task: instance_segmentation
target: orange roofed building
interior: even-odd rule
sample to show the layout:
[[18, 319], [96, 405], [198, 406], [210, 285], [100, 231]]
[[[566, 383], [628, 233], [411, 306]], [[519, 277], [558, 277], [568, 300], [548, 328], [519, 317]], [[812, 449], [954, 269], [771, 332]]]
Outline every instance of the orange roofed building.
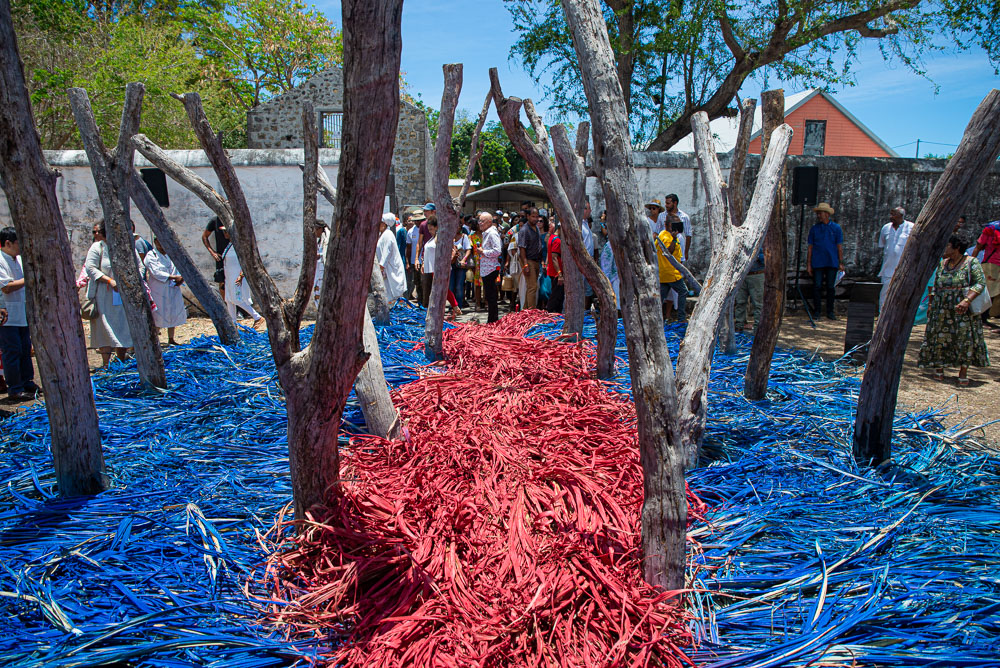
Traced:
[[[812, 89], [785, 97], [785, 121], [794, 131], [788, 155], [813, 155], [879, 157], [899, 157], [891, 148], [845, 108], [831, 95], [819, 89]], [[721, 118], [711, 122], [711, 129], [715, 137], [717, 149], [720, 153], [731, 152], [735, 146], [738, 129], [738, 118]], [[759, 105], [755, 112], [753, 132], [749, 152], [759, 154], [761, 150], [761, 137], [762, 113]], [[670, 150], [675, 151], [693, 151], [693, 138], [689, 135]]]

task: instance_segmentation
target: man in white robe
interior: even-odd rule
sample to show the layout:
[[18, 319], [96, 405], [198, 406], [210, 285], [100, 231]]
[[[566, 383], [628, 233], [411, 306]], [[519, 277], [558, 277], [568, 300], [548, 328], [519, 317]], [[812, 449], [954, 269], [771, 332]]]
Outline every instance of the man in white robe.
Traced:
[[186, 309], [181, 289], [183, 279], [173, 262], [165, 253], [159, 239], [154, 239], [154, 248], [147, 252], [143, 262], [146, 268], [150, 294], [157, 308], [153, 313], [154, 325], [159, 328], [167, 328], [169, 345], [176, 345], [175, 336], [175, 328], [186, 323]]
[[387, 299], [390, 305], [406, 292], [406, 274], [396, 241], [396, 237], [393, 228], [395, 224], [395, 216], [391, 213], [385, 213], [379, 224], [380, 235], [376, 246], [376, 259], [382, 271], [383, 280], [385, 285]]
[[[227, 309], [234, 322], [238, 321], [237, 307], [243, 309], [253, 320], [253, 329], [259, 329], [263, 324], [265, 319], [253, 308], [251, 290], [244, 280], [243, 272], [235, 250], [230, 241], [223, 253], [223, 258], [225, 277], [225, 294]], [[225, 235], [228, 241], [230, 237], [227, 229]]]
[[915, 223], [905, 220], [905, 210], [901, 207], [895, 207], [890, 213], [890, 222], [885, 224], [880, 231], [878, 242], [878, 246], [884, 250], [883, 262], [879, 274], [882, 284], [879, 300], [879, 310], [882, 310], [886, 296], [888, 286], [895, 271], [913, 227]]

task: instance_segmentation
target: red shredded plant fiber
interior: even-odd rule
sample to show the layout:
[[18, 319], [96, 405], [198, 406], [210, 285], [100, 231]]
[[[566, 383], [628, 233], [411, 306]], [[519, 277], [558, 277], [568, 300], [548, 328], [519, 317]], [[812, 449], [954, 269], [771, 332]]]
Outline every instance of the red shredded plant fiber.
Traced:
[[[290, 636], [310, 635], [330, 641], [329, 663], [365, 666], [543, 666], [692, 665], [681, 649], [692, 642], [678, 592], [661, 592], [643, 583], [640, 566], [640, 523], [642, 474], [638, 459], [634, 405], [592, 377], [593, 351], [588, 346], [524, 338], [524, 333], [550, 316], [527, 310], [487, 326], [460, 326], [445, 333], [446, 370], [428, 373], [394, 394], [409, 431], [405, 441], [355, 437], [344, 463], [344, 495], [323, 520], [282, 544], [270, 557], [265, 577], [277, 603], [270, 608], [270, 622], [285, 625]], [[702, 515], [704, 504], [688, 492], [690, 515]]]

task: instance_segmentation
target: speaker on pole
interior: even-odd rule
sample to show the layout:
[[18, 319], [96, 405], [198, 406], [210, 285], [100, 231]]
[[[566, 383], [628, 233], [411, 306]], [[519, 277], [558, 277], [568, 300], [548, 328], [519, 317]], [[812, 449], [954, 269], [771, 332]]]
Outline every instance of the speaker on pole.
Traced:
[[818, 167], [814, 166], [798, 166], [793, 169], [793, 177], [792, 200], [792, 205], [813, 205], [817, 203], [818, 178]]

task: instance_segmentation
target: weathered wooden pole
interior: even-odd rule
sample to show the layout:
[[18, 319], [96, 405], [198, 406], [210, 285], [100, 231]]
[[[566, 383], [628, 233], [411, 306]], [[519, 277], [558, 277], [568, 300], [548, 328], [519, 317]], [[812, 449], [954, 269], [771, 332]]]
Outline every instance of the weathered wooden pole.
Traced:
[[462, 85], [463, 68], [461, 64], [447, 64], [443, 66], [444, 84], [441, 107], [438, 119], [438, 131], [434, 156], [434, 171], [432, 175], [432, 184], [438, 224], [432, 286], [425, 323], [425, 357], [432, 361], [444, 359], [442, 349], [444, 316], [450, 280], [453, 239], [459, 227], [459, 213], [448, 189], [450, 154], [455, 112]]
[[923, 289], [937, 265], [954, 225], [955, 213], [964, 209], [1000, 154], [1000, 91], [993, 89], [976, 110], [966, 129], [962, 140], [919, 214], [889, 286], [884, 308], [879, 318], [871, 343], [869, 358], [860, 389], [853, 441], [853, 454], [861, 466], [878, 465], [890, 459], [893, 422], [904, 356]]
[[[570, 142], [565, 126], [558, 124], [550, 128], [556, 163], [555, 167], [559, 180], [572, 208], [572, 215], [567, 223], [562, 213], [558, 214], [561, 221], [560, 234], [562, 241], [563, 276], [565, 288], [563, 304], [564, 323], [563, 332], [564, 337], [578, 340], [582, 338], [585, 310], [585, 287], [587, 282], [582, 271], [588, 257], [593, 260], [584, 243], [582, 233], [582, 221], [585, 208], [586, 169], [585, 162], [590, 130], [589, 122], [581, 122], [577, 127], [576, 145]], [[597, 262], [593, 261], [595, 271], [587, 272], [596, 279], [603, 274]], [[531, 100], [525, 100], [526, 111], [530, 108], [529, 117], [536, 114]], [[613, 289], [608, 281], [608, 285], [613, 303]], [[615, 330], [617, 327], [617, 316], [615, 316]], [[603, 288], [600, 282], [597, 289]], [[614, 373], [605, 368], [608, 373]]]
[[772, 150], [763, 159], [751, 202], [742, 225], [736, 226], [729, 217], [725, 190], [707, 115], [699, 111], [692, 118], [695, 146], [708, 205], [708, 217], [718, 240], [699, 300], [687, 329], [677, 367], [677, 386], [680, 409], [676, 415], [679, 435], [686, 453], [688, 467], [698, 464], [707, 416], [707, 388], [713, 353], [715, 333], [725, 317], [726, 310], [762, 244], [792, 136], [792, 129], [787, 125], [778, 126], [770, 138]]
[[[786, 287], [786, 246], [787, 228], [785, 218], [785, 171], [783, 171], [775, 204], [764, 240], [765, 279], [760, 322], [756, 324], [756, 330], [745, 375], [744, 396], [750, 400], [760, 400], [766, 396], [771, 365], [782, 321]], [[762, 156], [766, 156], [769, 146], [769, 141], [772, 131], [784, 123], [784, 93], [782, 89], [763, 92], [762, 97], [763, 120], [762, 139]]]
[[224, 302], [216, 289], [208, 283], [166, 219], [165, 215], [150, 190], [137, 171], [133, 171], [130, 181], [130, 192], [132, 200], [148, 224], [156, 238], [160, 240], [166, 253], [175, 264], [189, 289], [211, 318], [221, 342], [225, 345], [238, 346], [242, 343], [237, 326], [229, 314]]
[[[502, 124], [512, 144], [542, 183], [562, 222], [563, 228], [562, 240], [573, 262], [583, 273], [592, 286], [603, 314], [597, 329], [597, 373], [599, 378], [610, 378], [615, 374], [614, 351], [617, 338], [617, 319], [613, 288], [595, 260], [586, 252], [578, 217], [582, 212], [584, 201], [585, 171], [581, 152], [585, 155], [589, 124], [582, 122], [578, 128], [577, 147], [571, 146], [564, 127], [558, 124], [552, 128], [557, 164], [553, 165], [548, 153], [548, 137], [544, 124], [529, 100], [522, 101], [517, 97], [507, 98], [503, 94], [496, 68], [491, 68], [490, 74], [493, 99]], [[565, 314], [564, 334], [582, 335], [583, 315], [581, 301], [579, 314]], [[519, 120], [522, 103], [536, 136], [533, 141]]]
[[53, 461], [59, 494], [68, 497], [98, 493], [107, 486], [98, 420], [92, 390], [71, 250], [55, 192], [58, 174], [46, 164], [36, 130], [13, 25], [9, 0], [0, 0], [0, 177], [19, 242], [26, 282], [28, 324], [34, 345], [39, 374], [45, 389], [45, 407], [49, 421]]
[[601, 7], [597, 0], [561, 0], [572, 35], [593, 128], [594, 169], [605, 195], [609, 237], [620, 274], [621, 307], [630, 361], [630, 373], [636, 409], [639, 451], [644, 481], [642, 517], [642, 564], [644, 581], [667, 590], [680, 590], [684, 587], [687, 510], [684, 475], [684, 456], [671, 414], [678, 408], [672, 366], [664, 335], [658, 278], [652, 270], [657, 257], [648, 235], [644, 233], [643, 204], [636, 179], [626, 110]]
[[86, 151], [101, 203], [107, 229], [107, 240], [111, 262], [135, 352], [139, 377], [148, 389], [166, 389], [167, 382], [157, 328], [154, 323], [149, 298], [143, 283], [134, 247], [133, 228], [129, 215], [134, 149], [131, 138], [139, 129], [144, 85], [131, 82], [126, 88], [126, 95], [117, 145], [111, 153], [106, 150], [95, 122], [87, 92], [81, 88], [70, 88], [68, 92], [72, 111]]

